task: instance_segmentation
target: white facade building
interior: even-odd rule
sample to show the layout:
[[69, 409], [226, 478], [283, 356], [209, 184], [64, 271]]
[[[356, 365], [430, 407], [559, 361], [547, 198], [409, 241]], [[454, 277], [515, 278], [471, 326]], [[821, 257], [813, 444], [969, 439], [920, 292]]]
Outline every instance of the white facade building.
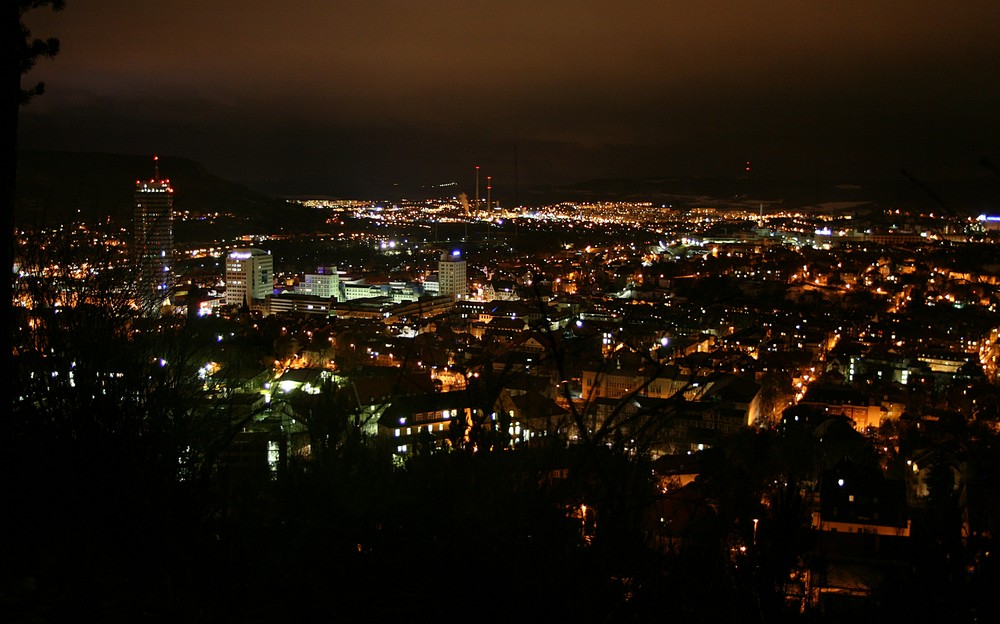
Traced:
[[268, 252], [258, 249], [237, 249], [228, 254], [226, 262], [226, 304], [233, 306], [249, 305], [252, 300], [262, 300], [273, 293], [273, 258]]
[[339, 276], [335, 267], [329, 268], [321, 268], [318, 273], [312, 274], [305, 274], [303, 280], [295, 287], [295, 293], [298, 294], [310, 295], [321, 298], [337, 297], [338, 301], [341, 297]]
[[439, 263], [438, 279], [439, 285], [439, 295], [453, 297], [457, 299], [465, 299], [468, 294], [467, 271], [467, 264], [459, 249], [441, 255]]

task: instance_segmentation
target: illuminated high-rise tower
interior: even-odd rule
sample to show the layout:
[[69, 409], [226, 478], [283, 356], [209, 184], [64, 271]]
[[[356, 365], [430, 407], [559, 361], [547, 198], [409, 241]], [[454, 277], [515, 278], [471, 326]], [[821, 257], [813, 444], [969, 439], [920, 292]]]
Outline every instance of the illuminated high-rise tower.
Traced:
[[173, 264], [173, 233], [172, 226], [173, 190], [168, 179], [159, 179], [158, 158], [154, 157], [154, 177], [147, 181], [136, 181], [134, 222], [135, 250], [138, 271], [137, 296], [139, 305], [148, 312], [155, 312], [171, 294], [174, 285]]
[[467, 263], [458, 249], [441, 255], [439, 263], [439, 294], [443, 296], [450, 296], [460, 300], [468, 296], [467, 272]]

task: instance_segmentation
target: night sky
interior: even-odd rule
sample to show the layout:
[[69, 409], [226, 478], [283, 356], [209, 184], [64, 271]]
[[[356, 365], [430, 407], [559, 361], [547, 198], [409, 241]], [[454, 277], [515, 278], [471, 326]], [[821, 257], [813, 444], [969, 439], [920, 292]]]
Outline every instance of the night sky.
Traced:
[[1000, 162], [1000, 4], [997, 0], [703, 1], [365, 1], [303, 0], [288, 3], [247, 0], [68, 0], [65, 11], [35, 10], [25, 17], [34, 37], [59, 37], [63, 49], [55, 60], [42, 60], [25, 82], [46, 81], [47, 92], [21, 111], [20, 147], [182, 156], [200, 161], [213, 173], [270, 193], [345, 195], [392, 183], [434, 185], [456, 181], [469, 191], [477, 164], [502, 187], [513, 185], [515, 165], [519, 184], [563, 183], [595, 178], [688, 175], [737, 176], [750, 159], [755, 175], [776, 178], [889, 178], [906, 169], [925, 179], [995, 176], [979, 161]]

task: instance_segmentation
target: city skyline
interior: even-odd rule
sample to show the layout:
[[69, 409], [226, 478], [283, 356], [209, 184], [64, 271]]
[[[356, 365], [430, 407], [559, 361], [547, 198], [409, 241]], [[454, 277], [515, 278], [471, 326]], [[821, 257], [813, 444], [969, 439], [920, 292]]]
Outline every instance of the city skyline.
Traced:
[[34, 37], [58, 37], [63, 46], [56, 60], [39, 62], [27, 79], [46, 82], [46, 93], [21, 111], [20, 147], [184, 156], [201, 161], [212, 171], [259, 190], [278, 193], [355, 193], [370, 184], [469, 184], [474, 164], [493, 177], [498, 190], [518, 184], [563, 183], [595, 178], [670, 175], [740, 175], [749, 159], [754, 174], [770, 178], [898, 177], [902, 168], [922, 179], [994, 175], [1000, 126], [995, 111], [1000, 89], [990, 76], [1000, 51], [1000, 11], [994, 3], [974, 1], [955, 6], [924, 2], [805, 7], [785, 2], [751, 9], [732, 1], [701, 7], [640, 3], [611, 7], [592, 2], [492, 7], [445, 2], [422, 5], [308, 3], [277, 17], [262, 5], [180, 2], [158, 8], [107, 1], [69, 4], [64, 11], [33, 10], [24, 17]]
[[[136, 182], [134, 231], [107, 216], [16, 228], [12, 489], [14, 542], [3, 547], [15, 616], [91, 613], [93, 618], [228, 621], [317, 614], [392, 620], [418, 612], [440, 618], [492, 609], [485, 619], [654, 620], [833, 622], [856, 619], [995, 621], [997, 482], [1000, 245], [994, 216], [830, 203], [829, 210], [732, 198], [707, 206], [704, 195], [671, 207], [648, 201], [565, 201], [524, 209], [493, 204], [488, 174], [486, 203], [461, 198], [390, 202], [318, 198], [284, 201], [275, 223], [240, 214], [214, 193], [206, 211], [170, 201], [205, 191], [204, 169], [186, 161], [153, 159], [153, 180]], [[148, 258], [178, 278], [170, 303], [152, 315], [133, 286], [135, 252], [163, 242]], [[123, 185], [136, 178], [115, 173], [136, 158], [73, 154]], [[415, 577], [447, 580], [448, 592], [410, 591]], [[317, 217], [297, 224], [291, 217], [298, 208]]]
[[3, 610], [14, 620], [253, 622], [320, 619], [623, 622], [838, 622], [852, 620], [999, 622], [1000, 446], [1000, 93], [994, 79], [1000, 4], [851, 1], [831, 5], [582, 1], [487, 3], [311, 0], [286, 6], [245, 1], [128, 3], [116, 0], [22, 3], [20, 139], [8, 178], [13, 197], [10, 445]]

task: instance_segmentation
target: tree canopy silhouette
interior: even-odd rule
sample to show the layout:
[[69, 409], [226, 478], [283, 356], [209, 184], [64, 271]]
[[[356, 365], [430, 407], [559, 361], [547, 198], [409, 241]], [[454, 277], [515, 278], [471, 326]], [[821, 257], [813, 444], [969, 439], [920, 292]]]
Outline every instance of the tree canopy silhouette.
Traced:
[[[9, 236], [14, 230], [14, 204], [17, 169], [17, 133], [19, 108], [33, 97], [44, 92], [44, 83], [39, 82], [27, 90], [22, 87], [22, 77], [33, 68], [40, 58], [53, 58], [58, 52], [60, 44], [57, 38], [40, 39], [34, 38], [22, 19], [27, 11], [47, 6], [56, 11], [62, 10], [66, 3], [62, 0], [18, 0], [9, 4], [7, 16], [7, 35], [4, 39], [7, 47], [7, 92], [5, 118], [5, 132], [4, 151], [9, 154], [3, 160], [6, 164], [0, 177], [0, 195], [5, 216], [6, 230]], [[9, 274], [8, 279], [4, 280], [0, 294], [3, 300], [2, 307], [4, 314], [5, 326], [11, 327], [12, 285]], [[9, 238], [4, 247], [3, 266], [9, 270], [13, 265], [13, 239]], [[10, 332], [4, 332], [4, 342], [1, 346], [6, 362], [10, 363], [11, 354]]]

